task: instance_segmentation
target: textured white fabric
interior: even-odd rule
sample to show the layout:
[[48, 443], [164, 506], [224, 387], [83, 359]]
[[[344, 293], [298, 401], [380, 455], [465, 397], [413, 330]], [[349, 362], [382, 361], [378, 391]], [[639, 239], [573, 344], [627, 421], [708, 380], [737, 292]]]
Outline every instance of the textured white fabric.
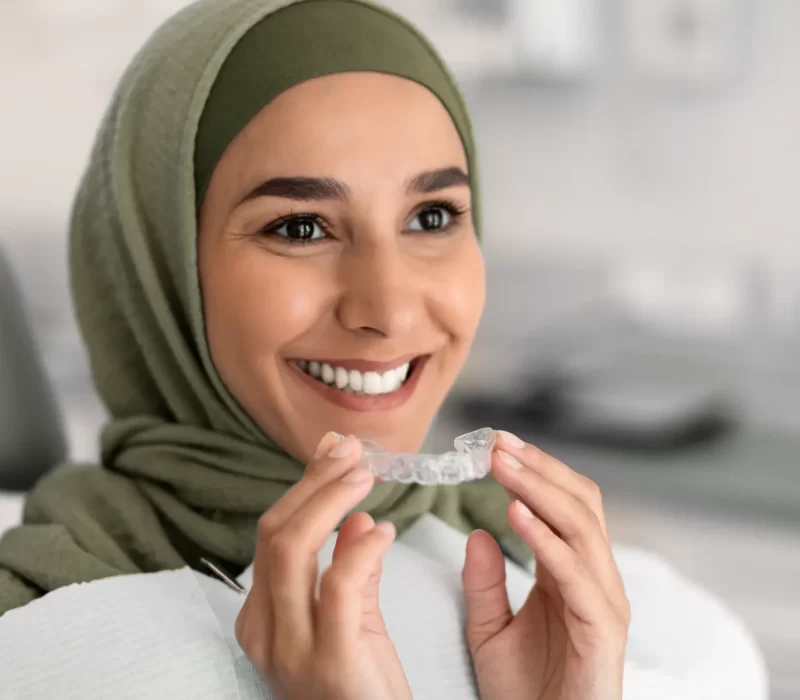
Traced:
[[[112, 578], [60, 589], [0, 619], [0, 699], [26, 700], [65, 699], [96, 700], [115, 698], [262, 700], [271, 696], [236, 643], [232, 626], [244, 598], [214, 579], [186, 570]], [[660, 559], [640, 550], [619, 547], [614, 551], [633, 607], [633, 618], [625, 674], [625, 700], [765, 700], [768, 696], [765, 667], [758, 648], [741, 622], [714, 598], [681, 577]], [[463, 637], [463, 604], [460, 582], [465, 536], [430, 516], [424, 516], [385, 556], [381, 601], [387, 624], [417, 699], [477, 698]], [[522, 605], [533, 580], [531, 574], [509, 563], [508, 582], [513, 608]], [[331, 562], [333, 537], [320, 554], [321, 571]], [[239, 580], [249, 587], [249, 569]]]
[[0, 619], [0, 698], [16, 700], [56, 698], [60, 700], [157, 699], [240, 700], [234, 668], [229, 659], [229, 650], [195, 574], [187, 568], [178, 571], [117, 577], [59, 589], [23, 607], [9, 612]]

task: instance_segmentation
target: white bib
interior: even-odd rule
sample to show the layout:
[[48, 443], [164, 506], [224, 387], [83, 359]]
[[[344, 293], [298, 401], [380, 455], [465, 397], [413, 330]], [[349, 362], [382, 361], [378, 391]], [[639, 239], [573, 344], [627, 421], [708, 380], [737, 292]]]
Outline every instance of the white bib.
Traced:
[[[271, 697], [234, 638], [234, 623], [244, 598], [218, 581], [186, 568], [175, 571], [117, 577], [60, 589], [0, 618], [0, 697], [4, 700], [104, 700], [113, 699], [194, 700], [253, 700]], [[625, 671], [625, 700], [767, 700], [768, 686], [763, 659], [749, 632], [718, 600], [679, 576], [659, 558], [635, 549], [615, 548], [615, 556], [624, 578], [633, 613]], [[466, 537], [430, 515], [424, 517], [395, 543], [385, 557], [380, 606], [417, 700], [477, 699], [464, 637], [464, 611], [460, 580]], [[528, 572], [508, 563], [508, 587], [514, 610], [523, 603], [534, 580]], [[335, 540], [332, 536], [320, 554], [320, 572], [329, 566]], [[247, 588], [252, 581], [249, 568], [239, 579]]]

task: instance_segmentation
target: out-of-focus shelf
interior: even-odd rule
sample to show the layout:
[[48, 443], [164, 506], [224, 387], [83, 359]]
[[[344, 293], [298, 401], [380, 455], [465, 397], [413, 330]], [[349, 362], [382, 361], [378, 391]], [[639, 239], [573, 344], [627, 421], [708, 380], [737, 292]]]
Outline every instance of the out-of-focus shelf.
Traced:
[[643, 501], [691, 503], [706, 509], [713, 509], [733, 516], [747, 514], [752, 517], [780, 521], [800, 528], [800, 438], [780, 433], [771, 434], [744, 432], [718, 442], [685, 450], [653, 455], [644, 455], [608, 449], [604, 450], [561, 443], [531, 433], [528, 438], [597, 481], [611, 493], [635, 497]]
[[[553, 438], [519, 421], [510, 425], [493, 427], [509, 429], [597, 482], [608, 497], [661, 507], [670, 506], [699, 508], [705, 512], [714, 512], [720, 517], [740, 518], [771, 522], [777, 525], [800, 529], [800, 435], [777, 431], [772, 432], [743, 428], [715, 441], [682, 449], [645, 452], [575, 443]], [[450, 423], [456, 435], [476, 428], [446, 413], [440, 424]]]

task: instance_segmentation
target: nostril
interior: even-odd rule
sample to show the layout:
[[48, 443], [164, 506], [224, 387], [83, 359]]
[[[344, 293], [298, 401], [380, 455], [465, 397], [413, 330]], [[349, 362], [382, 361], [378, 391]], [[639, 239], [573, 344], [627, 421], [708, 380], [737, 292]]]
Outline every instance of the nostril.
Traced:
[[357, 329], [358, 333], [359, 332], [366, 335], [382, 337], [387, 337], [387, 335], [382, 331], [380, 329], [368, 326], [362, 326]]

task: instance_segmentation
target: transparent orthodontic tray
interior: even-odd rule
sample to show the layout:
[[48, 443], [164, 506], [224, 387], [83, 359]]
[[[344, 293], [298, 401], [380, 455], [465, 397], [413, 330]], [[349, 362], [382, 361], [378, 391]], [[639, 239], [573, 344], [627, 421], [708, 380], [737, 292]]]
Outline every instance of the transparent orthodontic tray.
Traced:
[[495, 431], [490, 428], [483, 428], [460, 436], [454, 440], [455, 451], [439, 454], [393, 453], [386, 450], [376, 443], [368, 440], [360, 440], [363, 450], [361, 463], [369, 467], [373, 475], [385, 482], [414, 483], [425, 485], [452, 485], [484, 478], [491, 470], [491, 455], [495, 442]]

